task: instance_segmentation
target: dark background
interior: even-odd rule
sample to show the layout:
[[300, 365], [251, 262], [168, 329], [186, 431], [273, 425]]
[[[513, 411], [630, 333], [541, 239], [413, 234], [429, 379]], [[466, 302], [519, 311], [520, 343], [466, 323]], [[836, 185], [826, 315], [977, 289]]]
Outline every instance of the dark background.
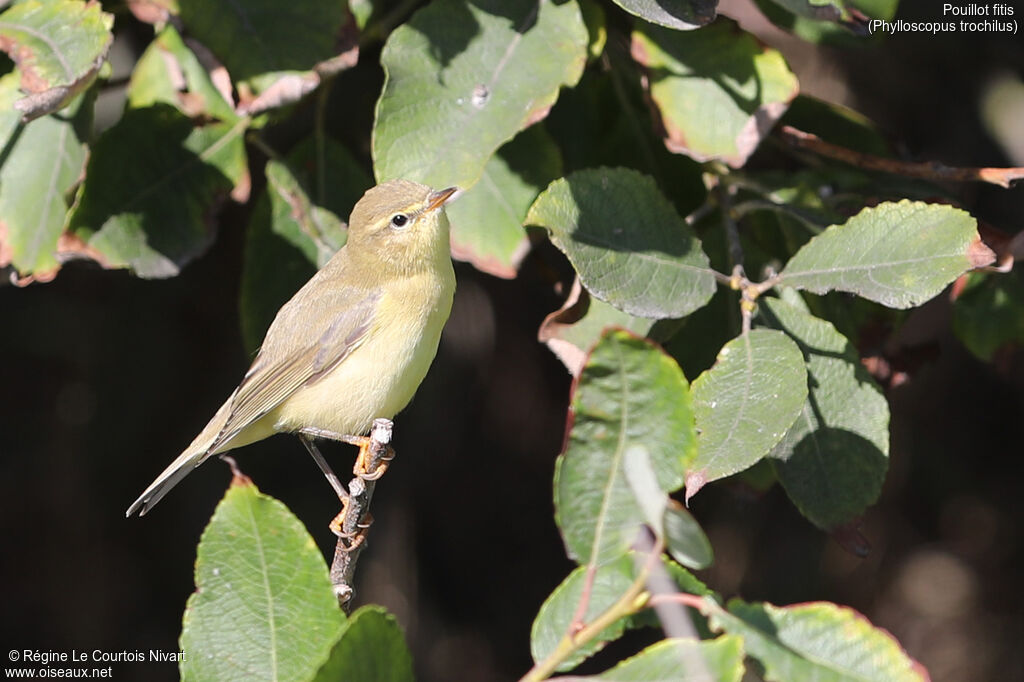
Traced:
[[[149, 281], [83, 264], [69, 265], [52, 284], [0, 288], [0, 453], [2, 641], [4, 649], [176, 651], [183, 603], [192, 590], [195, 543], [230, 478], [227, 467], [214, 460], [188, 478], [145, 518], [124, 519], [124, 509], [194, 436], [239, 380], [248, 363], [239, 332], [237, 302], [246, 213], [229, 207], [212, 250], [172, 280]], [[458, 265], [459, 290], [434, 368], [411, 407], [396, 419], [396, 461], [374, 496], [375, 531], [359, 565], [357, 601], [386, 604], [404, 626], [422, 681], [515, 679], [529, 668], [529, 626], [539, 605], [571, 568], [552, 520], [551, 477], [563, 434], [570, 376], [535, 336], [541, 318], [561, 304], [548, 275], [565, 266], [556, 252], [543, 248], [528, 258], [518, 281], [499, 281]], [[727, 482], [707, 487], [691, 508], [712, 539], [717, 564], [701, 576], [723, 594], [782, 603], [827, 599], [854, 607], [894, 634], [937, 680], [1010, 680], [1024, 677], [1020, 482], [1023, 366], [1020, 350], [1009, 349], [988, 365], [971, 357], [949, 332], [949, 305], [943, 296], [911, 316], [896, 345], [937, 349], [889, 396], [893, 414], [891, 469], [881, 501], [866, 514], [863, 531], [873, 551], [859, 560], [800, 517], [777, 487], [762, 496]], [[744, 1], [737, 0], [719, 8], [784, 51], [806, 91], [849, 104], [878, 122], [909, 158], [975, 166], [1018, 165], [989, 133], [981, 113], [986, 90], [1002, 74], [1024, 79], [1024, 37], [901, 35], [860, 50], [813, 48], [767, 27]], [[262, 490], [284, 501], [305, 523], [329, 556], [334, 544], [326, 525], [338, 509], [330, 490], [296, 438], [277, 436], [237, 452], [240, 465]], [[957, 187], [966, 209], [1003, 230], [1017, 232], [1024, 214], [1024, 188]], [[175, 664], [115, 664], [115, 679], [176, 679]], [[900, 17], [941, 20], [940, 2], [903, 2]], [[327, 445], [324, 453], [343, 472], [352, 455], [347, 447]]]

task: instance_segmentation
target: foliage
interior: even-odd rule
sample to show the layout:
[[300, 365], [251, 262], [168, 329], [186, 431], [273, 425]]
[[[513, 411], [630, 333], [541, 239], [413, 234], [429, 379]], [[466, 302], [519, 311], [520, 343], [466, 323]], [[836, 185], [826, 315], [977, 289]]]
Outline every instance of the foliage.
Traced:
[[[514, 278], [532, 245], [545, 237], [567, 257], [577, 279], [564, 307], [547, 318], [539, 333], [575, 377], [565, 449], [557, 459], [554, 487], [555, 519], [575, 568], [540, 608], [531, 637], [532, 681], [572, 668], [629, 629], [661, 623], [667, 636], [593, 679], [740, 679], [751, 668], [767, 679], [926, 679], [926, 674], [891, 637], [848, 609], [825, 602], [788, 606], [725, 600], [689, 573], [712, 562], [712, 546], [683, 504], [708, 484], [764, 463], [807, 520], [827, 531], [847, 531], [879, 494], [888, 464], [888, 408], [881, 388], [861, 365], [851, 336], [867, 313], [899, 324], [894, 310], [918, 306], [994, 256], [979, 238], [974, 217], [953, 205], [923, 201], [943, 193], [926, 182], [894, 182], [891, 176], [792, 152], [771, 135], [781, 120], [835, 143], [885, 156], [889, 148], [863, 117], [805, 96], [781, 54], [721, 17], [706, 0], [440, 0], [394, 3], [381, 0], [254, 2], [229, 7], [194, 0], [131, 2], [115, 28], [153, 36], [133, 67], [120, 119], [98, 132], [92, 110], [105, 81], [115, 21], [93, 0], [21, 0], [0, 13], [0, 46], [13, 60], [0, 79], [0, 262], [17, 285], [51, 280], [68, 261], [83, 259], [148, 278], [174, 277], [217, 239], [219, 211], [229, 200], [250, 207], [241, 305], [246, 341], [254, 348], [279, 305], [345, 241], [345, 216], [372, 179], [410, 178], [440, 187], [458, 184], [465, 194], [451, 209], [453, 255], [496, 277]], [[322, 558], [304, 528], [284, 507], [237, 480], [216, 511], [198, 547], [195, 594], [188, 601], [182, 633], [183, 679], [412, 679], [412, 663], [397, 622], [376, 606], [345, 616], [335, 605]], [[953, 317], [957, 332], [973, 352], [988, 360], [1001, 345], [1022, 340], [1019, 290], [997, 275], [971, 276]], [[807, 40], [861, 42], [864, 16], [891, 18], [896, 2], [762, 0], [767, 17]], [[681, 634], [666, 623], [666, 607], [696, 626]], [[348, 76], [343, 105], [333, 95]], [[331, 116], [349, 133], [332, 134]]]

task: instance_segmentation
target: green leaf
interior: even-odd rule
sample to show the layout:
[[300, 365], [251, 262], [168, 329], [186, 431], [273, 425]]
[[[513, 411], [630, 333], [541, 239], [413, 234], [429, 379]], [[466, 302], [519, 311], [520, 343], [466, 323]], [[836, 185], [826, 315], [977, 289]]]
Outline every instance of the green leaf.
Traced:
[[231, 123], [239, 118], [232, 106], [216, 88], [209, 73], [202, 65], [194, 53], [185, 44], [177, 30], [171, 25], [167, 25], [155, 38], [136, 63], [128, 87], [128, 101], [131, 108], [144, 108], [160, 102], [172, 105], [191, 117], [205, 114]]
[[381, 606], [369, 605], [359, 609], [349, 617], [343, 626], [341, 634], [327, 661], [314, 679], [315, 682], [361, 681], [372, 682], [414, 682], [412, 658], [405, 641], [402, 630], [394, 616]]
[[[567, 577], [548, 597], [539, 610], [531, 630], [531, 652], [536, 663], [542, 661], [556, 649], [558, 644], [567, 633], [575, 616], [587, 582], [587, 567], [581, 566], [571, 572]], [[584, 623], [591, 621], [610, 607], [627, 591], [634, 581], [636, 568], [634, 554], [630, 552], [595, 570], [586, 611], [581, 615]], [[584, 660], [603, 648], [607, 643], [620, 637], [631, 624], [629, 619], [623, 618], [612, 623], [570, 656], [558, 667], [559, 671], [571, 670]]]
[[697, 457], [689, 465], [686, 481], [687, 500], [706, 483], [742, 471], [769, 453], [796, 420], [807, 397], [807, 377], [802, 354], [794, 342], [780, 331], [755, 329], [727, 343], [720, 351], [715, 365], [700, 375], [693, 383], [692, 390], [698, 435]]
[[[801, 93], [792, 101], [781, 123], [815, 135], [826, 141], [853, 149], [860, 152], [882, 156], [890, 156], [892, 151], [887, 139], [870, 119], [850, 108]], [[816, 168], [814, 172], [820, 174], [823, 168]]]
[[103, 12], [99, 3], [76, 0], [24, 0], [14, 4], [0, 15], [0, 46], [16, 63], [21, 76], [20, 87], [28, 96], [14, 103], [14, 107], [23, 113], [26, 121], [60, 110], [93, 81], [103, 63], [112, 39], [110, 31], [113, 21], [112, 15]]
[[247, 232], [240, 299], [241, 324], [246, 347], [254, 351], [258, 349], [268, 327], [279, 309], [345, 241], [346, 233], [339, 217], [348, 215], [365, 190], [372, 186], [372, 180], [345, 147], [330, 138], [309, 137], [299, 143], [289, 154], [285, 162], [267, 162], [267, 186], [256, 202]]
[[656, 341], [667, 339], [682, 323], [677, 320], [659, 320], [632, 316], [590, 295], [580, 284], [577, 277], [566, 300], [561, 309], [546, 316], [538, 330], [538, 340], [544, 342], [574, 376], [581, 372], [586, 360], [587, 353], [608, 327], [618, 327], [626, 329], [639, 336], [646, 336]]
[[706, 304], [715, 290], [714, 276], [699, 240], [648, 176], [626, 168], [600, 168], [579, 171], [555, 181], [544, 191], [531, 208], [526, 223], [547, 228], [555, 245], [566, 254], [589, 292], [630, 315], [649, 318], [681, 318]]
[[569, 556], [578, 562], [599, 565], [618, 557], [636, 539], [638, 527], [648, 520], [625, 476], [626, 450], [635, 446], [645, 449], [658, 486], [664, 494], [680, 488], [687, 463], [693, 458], [696, 438], [687, 382], [677, 364], [654, 345], [625, 331], [615, 329], [607, 331], [593, 350], [576, 385], [572, 401], [573, 421], [565, 451], [556, 461], [555, 488], [556, 521], [561, 529]]
[[181, 667], [182, 680], [309, 680], [326, 660], [343, 627], [344, 618], [333, 593], [324, 559], [311, 536], [281, 502], [260, 493], [248, 479], [235, 479], [215, 511], [199, 542], [196, 563], [196, 592], [189, 597], [184, 616], [180, 647], [185, 654]]
[[671, 500], [664, 513], [663, 525], [667, 549], [672, 557], [682, 565], [698, 570], [706, 568], [713, 563], [713, 553], [711, 544], [701, 527], [690, 513], [675, 501]]
[[542, 125], [534, 125], [519, 134], [504, 146], [486, 163], [481, 180], [447, 208], [451, 229], [452, 252], [456, 258], [472, 263], [477, 269], [499, 277], [514, 278], [520, 263], [530, 246], [522, 224], [532, 203], [549, 182], [561, 175], [561, 159], [558, 147]]
[[659, 110], [667, 147], [674, 152], [683, 153], [699, 161], [718, 159], [734, 167], [742, 166], [786, 110], [788, 103], [798, 93], [798, 83], [779, 51], [762, 46], [753, 36], [742, 31], [731, 21], [720, 20], [705, 28], [688, 32], [678, 32], [651, 25], [638, 25], [632, 36], [632, 56], [649, 71], [651, 97]]
[[893, 308], [915, 307], [935, 296], [965, 271], [991, 263], [995, 256], [979, 239], [974, 218], [964, 211], [949, 206], [903, 200], [865, 209], [842, 225], [833, 225], [802, 247], [787, 264], [780, 276], [779, 283], [820, 294], [833, 290], [849, 292]]
[[743, 661], [744, 653], [742, 638], [729, 635], [725, 635], [710, 641], [698, 641], [686, 639], [666, 639], [649, 646], [636, 655], [620, 662], [613, 668], [589, 679], [625, 682], [706, 682], [712, 680], [719, 682], [739, 682], [745, 670]]
[[385, 71], [385, 86], [378, 102], [372, 144], [377, 181], [404, 178], [437, 187], [456, 185], [466, 190], [480, 179], [490, 155], [519, 131], [545, 116], [557, 97], [560, 86], [573, 86], [580, 78], [587, 56], [588, 34], [575, 0], [556, 3], [551, 0], [435, 0], [390, 34], [380, 59]]
[[812, 19], [824, 21], [837, 21], [848, 14], [845, 4], [842, 0], [771, 0], [779, 6], [796, 15]]
[[716, 17], [717, 0], [613, 0], [616, 4], [626, 11], [649, 22], [677, 30], [690, 30], [711, 23]]
[[[92, 122], [92, 97], [85, 95], [77, 98], [58, 116], [45, 116], [24, 125], [12, 105], [17, 96], [17, 74], [13, 72], [0, 77], [0, 144], [4, 157], [0, 172], [0, 254], [0, 266], [12, 264], [21, 276], [32, 274], [37, 281], [52, 278], [60, 266], [57, 252], [68, 209], [68, 194], [80, 179], [87, 157], [86, 145]], [[64, 250], [75, 249], [76, 245], [64, 243]]]
[[871, 36], [868, 26], [869, 21], [876, 18], [890, 20], [894, 17], [900, 0], [753, 0], [763, 15], [777, 26], [808, 42], [847, 47], [862, 47], [870, 42], [883, 40], [882, 32], [877, 31]]
[[991, 361], [997, 352], [1013, 345], [1024, 343], [1024, 278], [1019, 267], [1007, 274], [991, 273], [971, 273], [966, 287], [953, 304], [953, 331], [969, 351], [982, 360]]
[[[807, 400], [797, 420], [771, 453], [779, 481], [802, 514], [822, 529], [831, 529], [848, 522], [860, 514], [877, 499], [888, 467], [889, 437], [889, 408], [883, 393], [860, 363], [858, 354], [846, 338], [828, 322], [815, 317], [802, 308], [775, 298], [762, 298], [759, 302], [760, 315], [770, 327], [783, 331], [796, 341], [806, 361], [809, 388]], [[788, 290], [793, 296], [787, 300], [799, 301], [794, 291]]]
[[176, 275], [182, 266], [204, 252], [213, 239], [213, 212], [235, 187], [249, 182], [243, 139], [246, 123], [243, 119], [234, 124], [217, 123], [197, 127], [190, 119], [163, 103], [143, 109], [129, 109], [118, 123], [103, 134], [92, 152], [79, 204], [71, 215], [69, 230], [96, 252], [105, 267], [130, 267], [141, 277], [167, 277]]
[[242, 3], [211, 3], [206, 0], [179, 0], [181, 19], [188, 32], [213, 52], [226, 67], [234, 80], [245, 84], [258, 92], [264, 91], [281, 76], [280, 72], [304, 72], [335, 55], [335, 42], [346, 17], [345, 3], [316, 0], [252, 0]]
[[[573, 570], [566, 578], [548, 597], [539, 610], [531, 630], [531, 652], [535, 661], [542, 661], [555, 650], [573, 622], [586, 587], [588, 566], [580, 566]], [[589, 623], [617, 602], [636, 580], [638, 573], [638, 556], [634, 551], [618, 557], [613, 561], [594, 570], [587, 606], [582, 618], [583, 623]], [[570, 670], [587, 658], [602, 649], [609, 642], [618, 638], [628, 629], [645, 626], [651, 622], [647, 613], [641, 612], [615, 621], [566, 659], [559, 667], [559, 671]], [[704, 596], [714, 596], [706, 586], [685, 570], [664, 558], [663, 566], [681, 591]]]
[[711, 621], [714, 627], [743, 638], [747, 655], [757, 659], [765, 668], [764, 678], [770, 682], [787, 682], [791, 680], [814, 680], [818, 682], [923, 682], [929, 678], [923, 667], [910, 658], [890, 634], [873, 626], [866, 618], [851, 609], [824, 602], [778, 607], [768, 604], [749, 604], [733, 599], [728, 606], [729, 611], [718, 611], [712, 614]]

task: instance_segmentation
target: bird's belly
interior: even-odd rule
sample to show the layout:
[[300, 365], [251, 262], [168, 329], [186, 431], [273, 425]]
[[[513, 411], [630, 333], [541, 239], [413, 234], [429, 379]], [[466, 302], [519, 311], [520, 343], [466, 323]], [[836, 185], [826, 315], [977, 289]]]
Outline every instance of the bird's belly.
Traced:
[[451, 306], [450, 299], [440, 306], [426, 310], [419, 316], [402, 316], [403, 323], [371, 332], [366, 340], [322, 378], [299, 389], [267, 416], [276, 431], [296, 431], [307, 426], [349, 435], [359, 435], [367, 433], [375, 417], [391, 418], [407, 405], [429, 369], [437, 350], [441, 331]]

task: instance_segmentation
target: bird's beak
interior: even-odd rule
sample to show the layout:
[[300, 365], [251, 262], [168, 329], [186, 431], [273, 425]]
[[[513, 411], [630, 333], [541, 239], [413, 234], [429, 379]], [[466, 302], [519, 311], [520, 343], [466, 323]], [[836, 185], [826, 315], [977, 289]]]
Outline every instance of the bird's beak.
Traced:
[[431, 193], [428, 197], [428, 202], [426, 208], [426, 212], [431, 212], [444, 205], [455, 193], [459, 191], [459, 187], [450, 187], [448, 188]]

